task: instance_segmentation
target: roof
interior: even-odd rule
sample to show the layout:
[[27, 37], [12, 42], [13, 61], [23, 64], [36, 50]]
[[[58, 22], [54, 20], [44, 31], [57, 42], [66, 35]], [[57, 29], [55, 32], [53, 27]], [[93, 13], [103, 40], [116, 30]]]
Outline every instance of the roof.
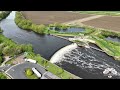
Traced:
[[41, 78], [42, 79], [62, 79], [57, 76], [49, 72], [46, 72], [46, 74], [45, 72]]

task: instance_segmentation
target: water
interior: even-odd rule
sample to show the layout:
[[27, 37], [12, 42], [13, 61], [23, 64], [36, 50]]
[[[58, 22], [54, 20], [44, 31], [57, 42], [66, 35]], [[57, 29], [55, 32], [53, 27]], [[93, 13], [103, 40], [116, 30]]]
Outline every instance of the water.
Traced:
[[116, 42], [120, 42], [120, 37], [119, 37], [110, 36], [105, 39], [108, 40]]
[[86, 30], [83, 28], [74, 28], [62, 29], [61, 30], [56, 28], [54, 28], [50, 30], [55, 30], [61, 32], [70, 32], [68, 33], [77, 32], [84, 32]]
[[120, 78], [120, 63], [119, 61], [115, 61], [113, 58], [102, 52], [91, 49], [80, 47], [75, 48], [77, 49], [71, 50], [71, 51], [66, 53], [63, 57], [61, 57], [59, 61], [60, 61], [62, 62], [57, 62], [56, 64], [61, 67], [70, 72], [82, 78], [87, 79], [108, 79], [108, 76], [103, 74], [103, 71], [107, 68], [113, 68], [117, 71], [117, 75], [113, 75], [112, 79], [113, 78]]
[[23, 29], [18, 28], [14, 21], [15, 13], [16, 12], [12, 12], [9, 16], [0, 23], [0, 27], [4, 30], [3, 34], [7, 37], [11, 39], [17, 43], [20, 44], [32, 44], [34, 49], [34, 52], [38, 54], [42, 54], [40, 55], [49, 60], [50, 58], [56, 51], [65, 46], [70, 44], [72, 43], [68, 41], [54, 36], [46, 35], [39, 35], [31, 31], [21, 30]]

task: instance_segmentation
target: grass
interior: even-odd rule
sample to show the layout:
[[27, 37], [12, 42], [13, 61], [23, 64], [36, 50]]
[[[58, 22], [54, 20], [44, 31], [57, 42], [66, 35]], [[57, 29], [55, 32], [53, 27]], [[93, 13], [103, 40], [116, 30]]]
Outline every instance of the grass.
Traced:
[[107, 15], [116, 16], [120, 16], [120, 11], [78, 11], [81, 13], [86, 14], [90, 14], [103, 15]]
[[48, 63], [46, 67], [46, 69], [59, 77], [63, 79], [72, 79], [76, 76], [73, 75], [61, 68], [56, 65], [53, 64], [49, 62]]

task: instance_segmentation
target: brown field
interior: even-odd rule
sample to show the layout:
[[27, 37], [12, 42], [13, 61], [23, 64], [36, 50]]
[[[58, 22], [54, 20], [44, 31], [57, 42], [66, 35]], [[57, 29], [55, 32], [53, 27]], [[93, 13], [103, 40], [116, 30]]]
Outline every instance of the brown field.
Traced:
[[120, 17], [104, 16], [102, 17], [88, 21], [83, 22], [83, 24], [93, 26], [99, 28], [110, 29], [111, 30], [120, 32]]
[[62, 23], [75, 20], [85, 18], [93, 15], [83, 14], [76, 13], [64, 11], [22, 11], [22, 13], [26, 19], [28, 19], [32, 21], [33, 23], [38, 24], [51, 24], [56, 22], [61, 23]]

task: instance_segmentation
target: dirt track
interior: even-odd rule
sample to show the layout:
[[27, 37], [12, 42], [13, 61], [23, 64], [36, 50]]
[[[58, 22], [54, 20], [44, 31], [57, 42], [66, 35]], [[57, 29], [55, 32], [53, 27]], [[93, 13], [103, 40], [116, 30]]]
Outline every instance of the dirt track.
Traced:
[[87, 17], [92, 16], [92, 15], [83, 14], [75, 13], [64, 11], [22, 11], [22, 14], [26, 17], [24, 18], [32, 20], [33, 23], [40, 24], [47, 24], [56, 23], [54, 22], [62, 23], [75, 20], [80, 19]]

